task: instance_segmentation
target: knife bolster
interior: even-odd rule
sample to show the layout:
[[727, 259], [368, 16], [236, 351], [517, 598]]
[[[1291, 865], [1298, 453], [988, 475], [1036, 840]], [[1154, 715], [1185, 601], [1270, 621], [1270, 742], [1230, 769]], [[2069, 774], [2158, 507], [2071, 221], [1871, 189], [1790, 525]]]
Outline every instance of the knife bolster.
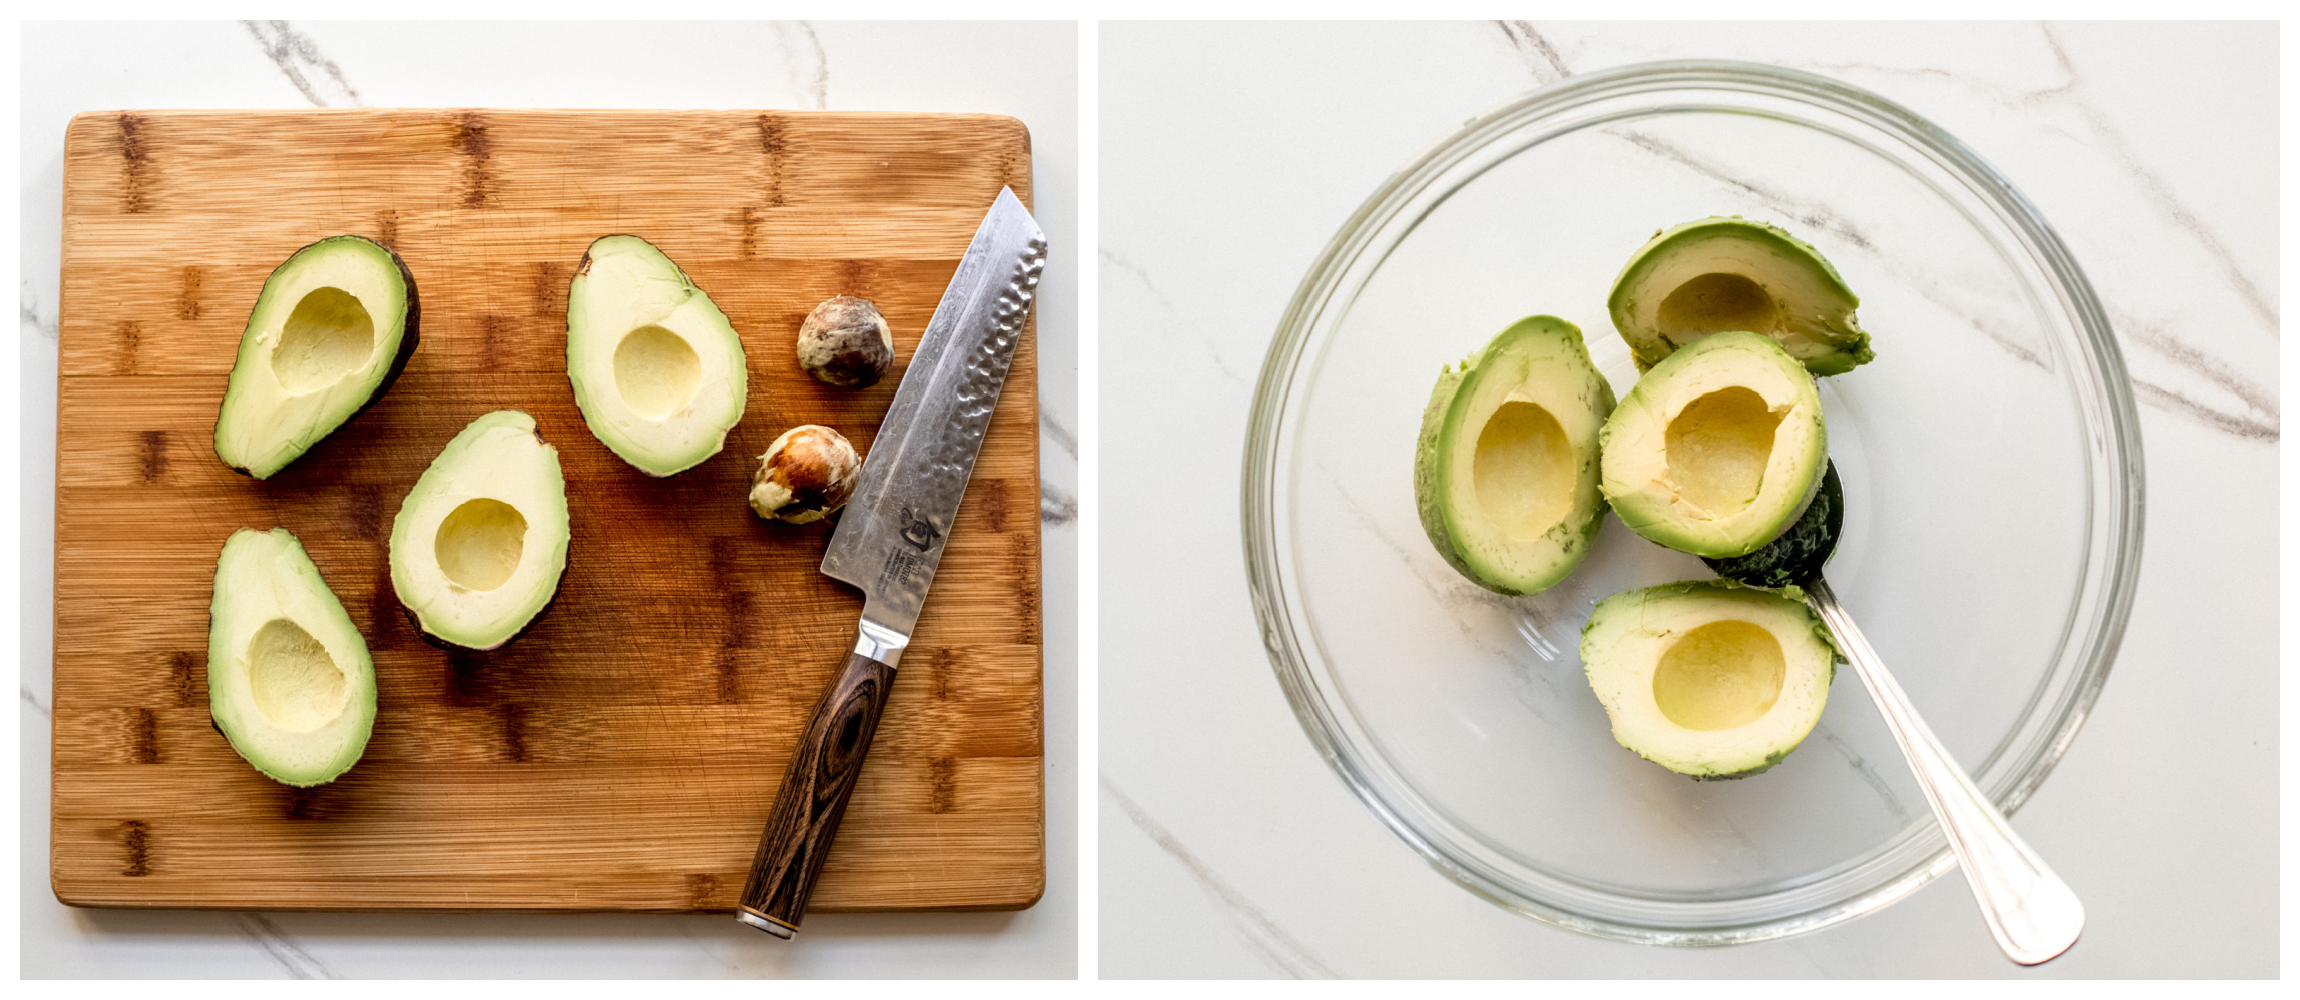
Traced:
[[909, 637], [872, 621], [866, 617], [861, 621], [857, 642], [853, 649], [853, 654], [873, 660], [891, 669], [896, 667], [903, 651], [909, 642]]

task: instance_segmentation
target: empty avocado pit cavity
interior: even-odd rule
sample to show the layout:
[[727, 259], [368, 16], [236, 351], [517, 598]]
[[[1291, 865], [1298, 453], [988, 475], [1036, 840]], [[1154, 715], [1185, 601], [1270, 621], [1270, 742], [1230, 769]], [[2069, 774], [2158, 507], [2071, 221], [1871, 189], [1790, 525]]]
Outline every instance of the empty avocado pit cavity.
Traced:
[[1773, 300], [1757, 282], [1743, 275], [1724, 272], [1705, 273], [1683, 283], [1664, 298], [1657, 315], [1663, 336], [1672, 343], [1683, 344], [1706, 335], [1733, 330], [1743, 330], [1771, 335], [1779, 324], [1779, 311]]
[[1537, 539], [1571, 513], [1578, 480], [1572, 445], [1555, 416], [1535, 403], [1514, 399], [1501, 405], [1486, 423], [1476, 442], [1473, 475], [1476, 496], [1487, 517], [1513, 539]]
[[1775, 705], [1786, 679], [1786, 661], [1779, 642], [1767, 630], [1750, 622], [1730, 619], [1711, 622], [1688, 631], [1661, 656], [1653, 678], [1653, 695], [1659, 711], [1676, 725], [1696, 731], [1718, 731], [1742, 727], [1764, 716]]
[[321, 287], [302, 297], [283, 325], [280, 341], [270, 360], [282, 387], [298, 395], [331, 385], [368, 361], [375, 345], [375, 324], [368, 311], [355, 296], [337, 287]]
[[1773, 412], [1756, 392], [1744, 386], [1733, 386], [1702, 395], [1686, 406], [1668, 423], [1665, 448], [1670, 477], [1682, 497], [1709, 512], [1731, 512], [1753, 501], [1760, 492], [1782, 414]]
[[645, 325], [631, 331], [619, 342], [613, 357], [614, 380], [626, 404], [637, 414], [651, 420], [661, 420], [679, 411], [695, 397], [700, 380], [701, 362], [694, 348], [681, 336], [658, 325]]
[[516, 508], [495, 499], [479, 498], [462, 503], [442, 521], [435, 537], [435, 554], [442, 572], [454, 583], [474, 591], [492, 591], [508, 580], [516, 569], [523, 553], [527, 521]]
[[294, 732], [313, 732], [340, 716], [347, 704], [348, 678], [320, 641], [289, 618], [274, 618], [261, 627], [247, 645], [246, 657], [255, 705], [267, 721], [281, 729]]

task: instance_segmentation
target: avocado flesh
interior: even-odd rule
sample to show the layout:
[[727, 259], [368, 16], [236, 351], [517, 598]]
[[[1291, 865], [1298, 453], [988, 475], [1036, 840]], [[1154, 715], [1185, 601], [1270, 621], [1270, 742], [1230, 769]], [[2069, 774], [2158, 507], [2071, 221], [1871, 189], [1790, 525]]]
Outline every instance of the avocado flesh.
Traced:
[[364, 238], [346, 235], [325, 239], [300, 249], [268, 276], [245, 328], [212, 435], [215, 452], [226, 465], [261, 480], [279, 471], [356, 414], [377, 402], [403, 369], [418, 340], [418, 302], [412, 278], [397, 254]]
[[1617, 593], [1598, 603], [1584, 628], [1581, 649], [1585, 671], [1621, 745], [1666, 768], [1702, 780], [1740, 778], [1772, 768], [1809, 734], [1823, 710], [1838, 656], [1825, 628], [1802, 603], [1774, 594], [1718, 582], [1681, 582]]
[[593, 241], [569, 289], [567, 363], [575, 398], [592, 433], [614, 453], [649, 476], [666, 477], [697, 465], [721, 450], [727, 433], [742, 417], [747, 401], [747, 359], [739, 335], [705, 292], [656, 247], [634, 236], [612, 235]]
[[1775, 226], [1733, 217], [1711, 217], [1662, 231], [1638, 251], [1617, 278], [1608, 302], [1613, 323], [1630, 346], [1639, 370], [1647, 370], [1676, 350], [1711, 334], [1733, 330], [1754, 331], [1772, 338], [1816, 376], [1842, 374], [1874, 358], [1869, 335], [1860, 328], [1855, 314], [1859, 301], [1819, 251]]
[[375, 672], [365, 641], [295, 536], [281, 527], [265, 533], [242, 527], [227, 540], [219, 557], [212, 595], [208, 663], [211, 717], [237, 752], [266, 776], [291, 786], [306, 787], [333, 781], [359, 760], [371, 735], [376, 709]]
[[497, 648], [516, 637], [554, 598], [567, 561], [569, 524], [563, 477], [556, 450], [541, 439], [529, 414], [507, 409], [479, 417], [448, 443], [410, 490], [395, 518], [389, 544], [393, 589], [427, 640], [456, 649], [485, 650]]
[[1616, 403], [1610, 386], [1591, 362], [1577, 326], [1553, 316], [1531, 316], [1508, 327], [1477, 354], [1441, 375], [1424, 415], [1415, 464], [1416, 503], [1427, 536], [1449, 565], [1480, 586], [1509, 595], [1533, 594], [1557, 583], [1585, 558], [1606, 509], [1597, 484], [1599, 430]]
[[1704, 558], [1741, 556], [1764, 546], [1797, 520], [1820, 483], [1827, 461], [1823, 413], [1812, 376], [1771, 339], [1744, 330], [1712, 334], [1668, 356], [1643, 375], [1602, 429], [1601, 487], [1622, 523], [1650, 541]]

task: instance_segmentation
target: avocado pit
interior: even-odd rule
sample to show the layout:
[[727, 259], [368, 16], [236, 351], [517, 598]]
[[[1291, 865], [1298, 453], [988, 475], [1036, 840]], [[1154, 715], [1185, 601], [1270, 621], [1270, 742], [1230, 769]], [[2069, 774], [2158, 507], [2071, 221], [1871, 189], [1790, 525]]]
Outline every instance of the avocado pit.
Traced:
[[859, 477], [862, 460], [849, 441], [834, 429], [817, 425], [802, 425], [782, 433], [761, 457], [747, 501], [758, 516], [798, 524], [815, 522], [840, 509], [851, 497]]
[[864, 388], [879, 381], [895, 360], [891, 327], [873, 302], [860, 297], [840, 295], [820, 303], [803, 321], [796, 343], [796, 356], [803, 370], [823, 383], [848, 388]]

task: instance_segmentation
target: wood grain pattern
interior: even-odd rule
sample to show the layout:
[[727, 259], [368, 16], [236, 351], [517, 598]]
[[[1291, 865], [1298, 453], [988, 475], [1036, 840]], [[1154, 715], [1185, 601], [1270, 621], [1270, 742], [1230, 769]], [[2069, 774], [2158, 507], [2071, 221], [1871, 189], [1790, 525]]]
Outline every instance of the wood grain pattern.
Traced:
[[[867, 450], [903, 368], [976, 226], [1002, 184], [1030, 203], [1029, 136], [1018, 121], [992, 116], [750, 112], [348, 111], [82, 114], [67, 134], [59, 387], [52, 884], [73, 905], [313, 909], [732, 910], [800, 731], [852, 644], [861, 596], [815, 571], [832, 526], [765, 523], [744, 502], [755, 458], [788, 426], [825, 423]], [[1044, 886], [1035, 340], [1023, 338], [935, 584], [810, 908], [824, 911], [1029, 906]], [[385, 558], [389, 521], [431, 457], [470, 419], [504, 406], [525, 409], [560, 452], [572, 511], [570, 561], [555, 608], [527, 636], [492, 654], [449, 654], [420, 642], [399, 611]], [[206, 617], [217, 551], [234, 528], [294, 530], [371, 645], [380, 710], [366, 756], [336, 783], [298, 791], [251, 769], [208, 723]], [[348, 231], [379, 240], [405, 257], [421, 294], [423, 342], [388, 396], [268, 481], [246, 480], [215, 459], [209, 437], [243, 323], [266, 274], [300, 245]], [[566, 284], [591, 239], [620, 231], [652, 240], [711, 295], [745, 339], [752, 395], [722, 454], [677, 477], [654, 481], [616, 459], [585, 427], [564, 373]], [[805, 377], [793, 357], [796, 329], [813, 305], [840, 293], [873, 299], [897, 333], [898, 367], [876, 387], [841, 391]]]

